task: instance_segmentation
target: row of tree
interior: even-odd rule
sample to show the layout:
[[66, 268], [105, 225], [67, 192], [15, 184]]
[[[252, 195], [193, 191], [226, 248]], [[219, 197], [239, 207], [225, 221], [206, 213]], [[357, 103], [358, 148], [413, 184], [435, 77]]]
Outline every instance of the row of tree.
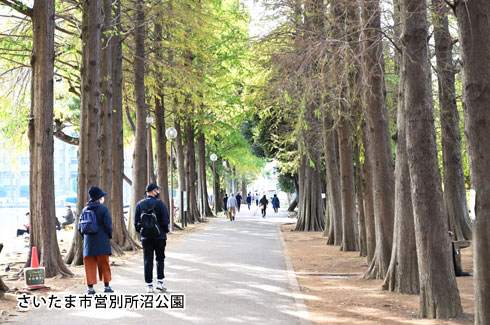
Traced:
[[[2, 65], [7, 68], [4, 75], [17, 76], [30, 68], [31, 92], [18, 102], [31, 104], [27, 115], [30, 158], [30, 194], [31, 228], [30, 245], [38, 248], [40, 264], [46, 268], [46, 277], [72, 275], [66, 264], [81, 265], [83, 261], [83, 237], [75, 230], [71, 248], [63, 260], [58, 247], [54, 223], [55, 207], [53, 150], [53, 137], [78, 146], [77, 211], [81, 211], [88, 200], [88, 187], [98, 185], [109, 193], [106, 200], [113, 218], [113, 254], [139, 248], [132, 218], [132, 212], [137, 202], [143, 199], [147, 182], [156, 182], [163, 187], [162, 193], [168, 193], [168, 183], [175, 176], [168, 173], [170, 158], [177, 168], [178, 193], [187, 192], [186, 210], [181, 199], [178, 211], [186, 211], [187, 222], [199, 222], [214, 214], [209, 205], [207, 176], [211, 170], [210, 152], [216, 153], [219, 158], [215, 167], [217, 173], [214, 198], [218, 203], [225, 187], [237, 191], [240, 182], [242, 191], [251, 175], [260, 169], [262, 161], [252, 156], [239, 126], [250, 116], [243, 101], [245, 90], [244, 81], [250, 73], [246, 66], [249, 54], [246, 38], [247, 28], [247, 14], [236, 2], [230, 1], [128, 1], [72, 1], [36, 0], [32, 8], [19, 1], [0, 1], [11, 9], [7, 19], [11, 30], [3, 37]], [[129, 220], [125, 220], [123, 210], [123, 179], [131, 184], [132, 190]], [[124, 147], [133, 148], [132, 176], [124, 175]], [[171, 125], [177, 129], [177, 136], [170, 147], [164, 131]], [[161, 195], [169, 208], [169, 195]], [[5, 103], [11, 103], [15, 100], [6, 96]], [[10, 83], [9, 88], [14, 89], [20, 85]], [[55, 80], [64, 84], [56, 87]]]
[[[255, 95], [255, 104], [262, 109], [254, 121], [258, 129], [256, 140], [264, 155], [280, 160], [282, 173], [295, 179], [298, 195], [298, 220], [296, 231], [325, 231], [330, 245], [339, 245], [343, 251], [360, 251], [370, 264], [365, 279], [384, 279], [383, 289], [392, 291], [420, 295], [420, 316], [431, 318], [446, 318], [460, 315], [462, 310], [453, 267], [451, 241], [474, 240], [475, 320], [477, 324], [488, 324], [490, 320], [489, 262], [490, 229], [487, 208], [488, 178], [485, 167], [489, 164], [487, 136], [489, 116], [489, 37], [490, 6], [484, 0], [433, 1], [429, 4], [423, 0], [384, 2], [378, 0], [292, 1], [272, 1], [275, 15], [279, 17], [276, 28], [257, 45], [261, 66], [268, 71], [264, 78], [264, 89]], [[476, 191], [476, 218], [471, 225], [466, 200], [463, 149], [469, 154], [469, 186]], [[463, 87], [464, 127], [466, 138], [463, 142], [456, 90], [459, 82]], [[437, 99], [434, 106], [432, 76], [437, 76]], [[458, 35], [451, 35], [449, 21], [455, 22], [456, 16]], [[327, 204], [322, 201], [321, 192], [327, 192]], [[381, 8], [392, 8], [384, 13]], [[442, 150], [440, 162], [438, 148]]]

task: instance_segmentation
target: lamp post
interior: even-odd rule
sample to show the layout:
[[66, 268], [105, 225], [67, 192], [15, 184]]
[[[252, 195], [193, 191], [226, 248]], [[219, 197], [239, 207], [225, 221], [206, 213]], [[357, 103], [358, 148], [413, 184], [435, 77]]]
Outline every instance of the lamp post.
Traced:
[[215, 166], [215, 162], [217, 159], [218, 158], [216, 154], [214, 154], [214, 153], [210, 155], [210, 158], [213, 163], [213, 206], [215, 214], [217, 214], [217, 202], [218, 198], [216, 188], [216, 177]]
[[176, 137], [177, 135], [177, 131], [174, 127], [171, 127], [167, 128], [165, 133], [167, 138], [170, 140], [170, 167], [171, 171], [170, 175], [171, 183], [170, 206], [170, 231], [173, 231], [174, 216], [174, 212], [173, 210], [174, 206], [173, 197], [173, 141]]
[[151, 116], [147, 116], [146, 118], [147, 130], [147, 183], [151, 183], [151, 165], [152, 167], [151, 161], [152, 157], [151, 150], [151, 124], [154, 120]]

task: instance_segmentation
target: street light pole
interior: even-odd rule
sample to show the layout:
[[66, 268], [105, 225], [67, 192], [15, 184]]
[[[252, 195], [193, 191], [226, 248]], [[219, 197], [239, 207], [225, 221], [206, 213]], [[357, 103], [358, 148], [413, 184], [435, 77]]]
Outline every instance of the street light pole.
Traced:
[[170, 205], [170, 231], [173, 231], [174, 219], [174, 213], [173, 186], [173, 141], [176, 137], [177, 136], [177, 132], [175, 128], [173, 127], [169, 127], [166, 131], [166, 136], [170, 141], [170, 163], [171, 171], [170, 175], [171, 181]]
[[213, 205], [215, 214], [217, 214], [217, 202], [218, 198], [216, 186], [216, 177], [215, 166], [215, 162], [217, 159], [217, 155], [213, 153], [212, 155], [211, 153], [210, 159], [212, 160], [213, 164]]

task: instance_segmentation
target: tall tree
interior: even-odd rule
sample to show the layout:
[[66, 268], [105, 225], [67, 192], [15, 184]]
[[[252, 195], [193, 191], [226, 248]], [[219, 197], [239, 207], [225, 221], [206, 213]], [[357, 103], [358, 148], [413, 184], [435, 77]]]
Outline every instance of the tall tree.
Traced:
[[[30, 208], [31, 214], [30, 247], [37, 247], [40, 256], [40, 265], [44, 266], [46, 278], [58, 275], [67, 276], [72, 274], [62, 260], [58, 245], [55, 221], [54, 169], [53, 116], [54, 47], [55, 5], [54, 0], [34, 1], [32, 12], [33, 46], [31, 61], [32, 72], [31, 91], [31, 108], [29, 120], [30, 168]], [[33, 257], [29, 255], [29, 260]]]
[[145, 46], [144, 41], [146, 36], [145, 9], [145, 1], [141, 0], [137, 0], [135, 4], [134, 17], [135, 30], [134, 33], [134, 54], [133, 58], [134, 78], [135, 82], [134, 89], [136, 116], [136, 127], [132, 169], [132, 184], [131, 207], [128, 226], [129, 232], [134, 239], [137, 235], [133, 222], [135, 208], [138, 201], [144, 198], [145, 189], [147, 182], [147, 150], [146, 146], [147, 140], [146, 121], [147, 113], [145, 105]]
[[427, 13], [426, 0], [401, 0], [401, 15], [403, 55], [402, 61], [405, 69], [405, 97], [407, 154], [411, 186], [411, 194], [414, 217], [420, 286], [420, 316], [430, 318], [445, 318], [457, 316], [462, 313], [462, 309], [453, 266], [448, 233], [448, 226], [447, 217], [444, 211], [440, 174], [437, 156], [435, 130], [429, 78], [428, 40]]
[[193, 119], [192, 121], [193, 109], [188, 115], [186, 120], [184, 126], [186, 137], [186, 157], [187, 163], [186, 167], [187, 211], [187, 221], [193, 223], [196, 221], [202, 221], [200, 213], [198, 209], [197, 194], [197, 183], [196, 163], [195, 140], [194, 142], [195, 134], [195, 129]]
[[378, 0], [367, 0], [362, 2], [362, 16], [365, 23], [363, 31], [363, 81], [365, 108], [369, 143], [368, 147], [372, 176], [374, 211], [376, 235], [376, 248], [373, 260], [365, 276], [368, 279], [383, 279], [387, 272], [390, 260], [392, 244], [394, 212], [394, 169], [392, 160], [387, 109], [385, 104], [384, 87], [384, 69], [381, 26], [381, 12]]
[[404, 98], [405, 84], [404, 86], [405, 72], [405, 65], [401, 64], [400, 77], [397, 118], [396, 151], [395, 182], [395, 210], [394, 233], [392, 252], [389, 268], [383, 284], [383, 289], [395, 292], [407, 294], [415, 294], [419, 293], [419, 283], [417, 257], [415, 239], [414, 219], [412, 205], [410, 190], [410, 176], [409, 172], [406, 148], [406, 126]]
[[103, 7], [102, 5], [103, 15], [102, 42], [102, 63], [101, 68], [102, 80], [102, 99], [100, 115], [99, 137], [98, 141], [100, 158], [100, 186], [109, 193], [104, 197], [110, 209], [112, 195], [111, 191], [112, 187], [112, 117], [113, 113], [112, 94], [112, 62], [113, 58], [112, 53], [113, 28], [112, 11], [112, 0], [103, 0]]
[[133, 240], [128, 231], [124, 215], [123, 206], [124, 154], [124, 142], [122, 88], [122, 61], [121, 24], [121, 4], [120, 0], [116, 0], [113, 7], [114, 13], [114, 33], [111, 44], [112, 48], [112, 105], [113, 109], [112, 122], [112, 168], [111, 211], [113, 230], [113, 237], [112, 241], [125, 251], [138, 249], [139, 245]]
[[449, 229], [455, 234], [455, 240], [460, 240], [471, 239], [471, 221], [468, 214], [461, 148], [461, 137], [459, 123], [459, 114], [456, 102], [455, 87], [455, 79], [456, 69], [454, 65], [452, 57], [453, 47], [453, 41], [450, 34], [448, 20], [448, 15], [449, 7], [444, 3], [432, 0], [432, 13], [434, 28], [435, 51], [437, 68], [438, 88], [441, 128], [441, 139], [443, 159], [443, 178], [445, 207], [448, 215], [449, 223]]
[[197, 137], [198, 159], [198, 197], [199, 205], [202, 216], [206, 217], [210, 217], [214, 216], [209, 204], [209, 200], [207, 191], [206, 170], [206, 141], [205, 134], [200, 130]]
[[490, 210], [490, 193], [488, 189], [490, 182], [490, 152], [488, 148], [488, 142], [490, 138], [490, 112], [489, 107], [490, 97], [490, 6], [487, 0], [476, 0], [468, 1], [462, 0], [456, 2], [456, 13], [459, 29], [459, 40], [461, 44], [461, 57], [463, 68], [463, 106], [465, 110], [465, 130], [468, 146], [471, 186], [476, 192], [475, 220], [473, 226], [474, 268], [475, 298], [475, 324], [481, 325], [490, 323]]
[[157, 91], [155, 95], [155, 128], [157, 171], [157, 184], [162, 187], [162, 199], [169, 210], [170, 208], [169, 192], [168, 181], [168, 163], [167, 144], [165, 120], [165, 96], [164, 91], [163, 76], [160, 65], [163, 60], [163, 47], [162, 26], [157, 23], [154, 28], [155, 48], [155, 64], [154, 62], [155, 77], [157, 85]]
[[[101, 107], [101, 50], [102, 28], [103, 24], [101, 3], [97, 1], [84, 0], [83, 5], [82, 32], [82, 57], [81, 80], [82, 84], [81, 91], [80, 118], [79, 162], [77, 184], [77, 211], [82, 211], [88, 199], [88, 190], [91, 186], [99, 184], [100, 169], [98, 145], [97, 141], [99, 130], [99, 123]], [[83, 239], [79, 232], [75, 231], [71, 247], [65, 258], [65, 262], [75, 265], [83, 265]], [[80, 214], [78, 214], [75, 229], [77, 228]]]

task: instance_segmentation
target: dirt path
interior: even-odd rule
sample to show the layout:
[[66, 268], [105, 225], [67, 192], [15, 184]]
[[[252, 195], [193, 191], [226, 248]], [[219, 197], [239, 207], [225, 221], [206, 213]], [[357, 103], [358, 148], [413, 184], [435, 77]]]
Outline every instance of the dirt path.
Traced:
[[[419, 297], [414, 295], [402, 295], [388, 292], [381, 290], [382, 280], [366, 280], [361, 279], [368, 266], [365, 258], [354, 252], [347, 253], [339, 251], [339, 247], [326, 245], [326, 238], [317, 232], [291, 232], [295, 224], [281, 226], [289, 255], [292, 261], [301, 290], [304, 294], [304, 299], [313, 322], [317, 324], [460, 324], [473, 324], [473, 277], [458, 277], [457, 280], [465, 315], [459, 319], [451, 320], [434, 320], [418, 319], [418, 313]], [[462, 259], [464, 271], [472, 273], [472, 248], [462, 250]]]

